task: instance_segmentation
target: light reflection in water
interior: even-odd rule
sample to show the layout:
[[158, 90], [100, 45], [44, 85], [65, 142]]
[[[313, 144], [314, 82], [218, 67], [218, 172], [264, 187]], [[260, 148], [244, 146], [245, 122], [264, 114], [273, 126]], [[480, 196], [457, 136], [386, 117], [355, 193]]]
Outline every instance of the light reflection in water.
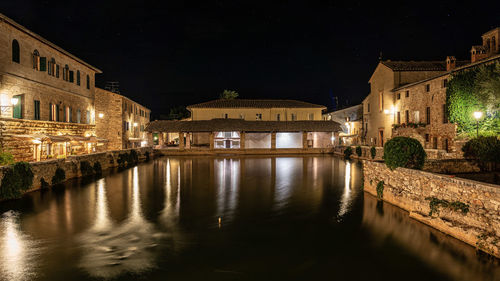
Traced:
[[132, 202], [131, 211], [127, 219], [118, 226], [112, 227], [107, 210], [107, 201], [105, 198], [105, 181], [97, 185], [98, 190], [97, 195], [97, 210], [96, 220], [93, 227], [79, 238], [87, 252], [83, 256], [79, 265], [91, 275], [96, 277], [107, 278], [115, 277], [124, 272], [137, 273], [143, 272], [149, 270], [153, 267], [153, 260], [154, 258], [152, 250], [157, 246], [157, 239], [161, 238], [163, 235], [155, 231], [153, 225], [145, 220], [141, 208], [141, 204], [139, 190], [139, 184], [138, 167], [134, 167], [129, 173], [132, 172]]
[[341, 219], [350, 209], [353, 200], [351, 184], [351, 163], [348, 161], [346, 161], [345, 166], [345, 177], [344, 175], [345, 180], [344, 184], [343, 193], [340, 202], [340, 206], [338, 214], [338, 220], [342, 220]]
[[39, 249], [37, 243], [33, 242], [29, 237], [21, 232], [18, 220], [18, 213], [10, 211], [3, 214], [0, 223], [0, 233], [1, 237], [0, 246], [0, 278], [7, 280], [17, 281], [26, 280], [32, 280], [36, 277], [35, 270], [37, 266], [37, 258], [39, 255]]
[[275, 196], [275, 208], [280, 209], [289, 203], [289, 199], [292, 193], [292, 187], [296, 185], [301, 179], [303, 164], [304, 159], [300, 158], [288, 157], [281, 158], [276, 158], [276, 173]]
[[224, 160], [216, 159], [217, 169], [217, 176], [215, 185], [217, 192], [217, 216], [222, 218], [224, 222], [228, 222], [232, 219], [234, 211], [236, 207], [237, 200], [237, 188], [239, 184], [240, 178], [240, 160], [230, 159], [222, 159]]

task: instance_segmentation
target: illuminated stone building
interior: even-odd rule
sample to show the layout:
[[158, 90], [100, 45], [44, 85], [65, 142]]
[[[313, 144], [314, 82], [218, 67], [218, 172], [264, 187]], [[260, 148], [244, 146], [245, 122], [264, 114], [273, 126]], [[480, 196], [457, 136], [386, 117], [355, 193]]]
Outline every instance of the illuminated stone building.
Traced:
[[452, 73], [458, 71], [499, 60], [499, 47], [498, 39], [500, 28], [496, 28], [487, 32], [483, 36], [483, 46], [473, 46], [471, 50], [471, 61], [458, 61], [454, 56], [448, 56], [444, 61], [380, 61], [370, 79], [371, 93], [363, 100], [363, 126], [364, 130], [362, 138], [364, 144], [382, 146], [389, 139], [395, 136], [408, 136], [418, 139], [426, 149], [436, 149], [448, 153], [456, 153], [461, 150], [456, 144], [456, 125], [448, 122], [445, 109], [446, 97], [446, 87]]
[[32, 161], [55, 157], [65, 157], [66, 155], [88, 153], [97, 149], [98, 140], [95, 136], [93, 101], [94, 95], [94, 77], [100, 70], [13, 21], [0, 13], [0, 103], [1, 111], [0, 118], [1, 134], [0, 139], [3, 150], [11, 150], [16, 160]]
[[342, 144], [351, 145], [360, 144], [360, 138], [363, 133], [363, 109], [362, 104], [345, 108], [323, 114], [323, 120], [329, 120], [334, 121], [340, 124], [342, 131], [339, 135]]
[[188, 150], [231, 151], [242, 154], [251, 153], [288, 152], [293, 153], [316, 152], [328, 152], [333, 148], [336, 137], [341, 129], [338, 123], [322, 120], [322, 112], [325, 108], [324, 106], [293, 100], [246, 100], [235, 99], [231, 100], [217, 100], [186, 107], [191, 111], [191, 121], [152, 121], [146, 129], [152, 133], [152, 139], [157, 148]]
[[150, 110], [122, 95], [102, 89], [96, 87], [95, 94], [96, 128], [97, 136], [108, 140], [107, 147], [111, 150], [117, 150], [121, 149], [139, 147], [148, 145], [148, 140], [145, 128], [150, 119]]

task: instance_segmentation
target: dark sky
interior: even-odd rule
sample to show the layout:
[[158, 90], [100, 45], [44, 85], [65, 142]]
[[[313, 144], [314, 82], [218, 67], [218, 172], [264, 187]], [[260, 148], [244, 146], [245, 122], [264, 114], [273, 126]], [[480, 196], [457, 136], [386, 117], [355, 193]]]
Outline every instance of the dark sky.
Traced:
[[500, 24], [500, 1], [463, 3], [434, 1], [427, 4], [422, 1], [392, 4], [375, 1], [364, 2], [350, 1], [261, 1], [209, 0], [197, 2], [191, 1], [116, 1], [69, 1], [59, 2], [36, 0], [18, 0], [14, 1], [0, 1], [0, 12], [102, 70], [103, 74], [97, 75], [96, 85], [103, 88], [106, 81], [119, 81], [121, 93], [148, 107], [157, 115], [176, 105], [188, 105], [216, 98], [225, 89], [237, 90], [242, 98], [293, 98], [331, 106], [331, 96], [338, 96], [340, 103], [358, 104], [368, 93], [368, 80], [376, 65], [381, 51], [384, 59], [401, 60], [444, 60], [447, 55], [454, 55], [459, 59], [469, 59], [470, 46], [481, 43], [481, 34]]

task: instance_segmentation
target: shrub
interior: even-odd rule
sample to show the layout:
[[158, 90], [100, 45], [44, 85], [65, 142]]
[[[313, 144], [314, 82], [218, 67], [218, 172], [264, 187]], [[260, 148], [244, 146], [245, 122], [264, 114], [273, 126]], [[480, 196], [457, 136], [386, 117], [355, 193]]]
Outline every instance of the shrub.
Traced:
[[47, 189], [49, 187], [49, 183], [45, 181], [45, 180], [43, 177], [40, 179], [41, 189]]
[[149, 161], [150, 159], [150, 152], [148, 151], [147, 150], [144, 154], [144, 155], [146, 159], [146, 161]]
[[350, 157], [353, 153], [352, 149], [349, 145], [344, 151], [344, 159], [350, 159]]
[[376, 157], [376, 149], [373, 145], [370, 150], [372, 160], [373, 159]]
[[88, 161], [81, 161], [80, 164], [80, 170], [82, 174], [82, 176], [86, 176], [91, 175], [95, 172], [94, 171], [91, 165]]
[[361, 146], [357, 146], [355, 149], [356, 154], [360, 157], [362, 156], [362, 150]]
[[383, 157], [387, 166], [392, 170], [398, 167], [402, 167], [414, 169], [421, 169], [425, 163], [426, 153], [419, 141], [415, 139], [407, 137], [395, 137], [390, 140], [384, 145], [384, 155]]
[[5, 172], [0, 185], [0, 198], [5, 199], [9, 199], [18, 198], [22, 195], [24, 191], [28, 190], [32, 185], [34, 175], [30, 164], [26, 162], [18, 162], [8, 167]]
[[54, 185], [58, 184], [62, 182], [66, 179], [65, 170], [59, 167], [58, 167], [55, 172], [54, 176], [52, 178], [52, 185]]
[[481, 137], [471, 139], [461, 148], [464, 153], [464, 157], [476, 159], [481, 169], [485, 169], [489, 163], [500, 163], [500, 140], [496, 137], [492, 136], [488, 137], [480, 136]]
[[384, 183], [384, 181], [379, 181], [376, 187], [377, 194], [377, 198], [379, 199], [383, 199]]
[[95, 173], [95, 174], [99, 175], [102, 174], [102, 167], [99, 161], [96, 161], [94, 164], [93, 169]]
[[129, 157], [130, 161], [129, 166], [131, 166], [138, 163], [138, 154], [136, 150], [131, 150], [130, 153]]
[[10, 165], [14, 163], [15, 162], [14, 159], [13, 155], [9, 152], [11, 151], [0, 151], [0, 166], [6, 165]]
[[120, 153], [118, 157], [117, 162], [119, 166], [119, 167], [123, 167], [126, 166], [129, 161], [128, 158], [129, 160], [129, 154], [125, 153]]

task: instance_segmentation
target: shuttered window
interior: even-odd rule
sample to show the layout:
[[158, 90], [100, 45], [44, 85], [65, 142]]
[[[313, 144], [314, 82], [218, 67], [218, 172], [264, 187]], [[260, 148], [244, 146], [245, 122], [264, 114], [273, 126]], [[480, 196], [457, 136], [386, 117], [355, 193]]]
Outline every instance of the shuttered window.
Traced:
[[430, 120], [431, 122], [430, 117], [431, 119], [430, 113], [431, 115], [430, 111], [430, 107], [427, 107], [426, 110], [426, 124], [430, 124]]
[[40, 101], [38, 100], [34, 100], [34, 120], [40, 120]]
[[14, 39], [12, 42], [12, 61], [18, 63], [20, 63], [20, 47], [18, 41]]
[[86, 77], [86, 85], [87, 89], [90, 89], [90, 79], [88, 74]]
[[80, 85], [80, 72], [78, 69], [76, 77], [76, 82], [79, 87]]
[[40, 69], [38, 70], [42, 71], [46, 71], [47, 65], [47, 58], [45, 57], [40, 57]]
[[59, 67], [60, 69], [59, 65], [56, 65], [56, 78], [59, 78]]
[[73, 83], [74, 81], [74, 72], [73, 71], [69, 71], [69, 82]]
[[17, 103], [13, 108], [13, 118], [17, 118], [21, 119], [22, 117], [22, 99], [20, 95], [17, 95], [13, 97], [13, 99], [17, 99]]

